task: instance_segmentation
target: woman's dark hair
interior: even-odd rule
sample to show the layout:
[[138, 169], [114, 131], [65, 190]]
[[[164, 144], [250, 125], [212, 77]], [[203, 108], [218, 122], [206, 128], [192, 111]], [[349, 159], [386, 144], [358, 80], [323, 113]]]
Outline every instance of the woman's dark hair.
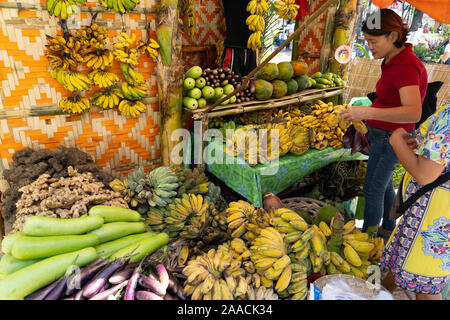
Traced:
[[[398, 38], [394, 45], [398, 48], [402, 47], [405, 44], [410, 30], [407, 24], [404, 23], [402, 19], [398, 14], [393, 11], [389, 9], [382, 9], [378, 11], [378, 10], [365, 21], [363, 22], [362, 29], [363, 32], [373, 36], [387, 35], [391, 32], [398, 32]], [[376, 27], [373, 22], [377, 21], [376, 16], [375, 18], [372, 16], [380, 14], [380, 18], [379, 20], [381, 29]], [[373, 21], [369, 20], [373, 17]]]

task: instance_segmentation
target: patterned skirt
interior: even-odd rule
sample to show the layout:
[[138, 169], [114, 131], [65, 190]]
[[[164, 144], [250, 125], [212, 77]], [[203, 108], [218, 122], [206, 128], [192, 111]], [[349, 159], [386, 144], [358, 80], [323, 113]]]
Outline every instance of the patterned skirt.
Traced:
[[[450, 181], [421, 196], [404, 214], [394, 230], [380, 259], [380, 270], [390, 269], [396, 283], [401, 288], [417, 293], [438, 294], [450, 279]], [[404, 179], [404, 187], [401, 191], [404, 201], [421, 186], [407, 173]]]

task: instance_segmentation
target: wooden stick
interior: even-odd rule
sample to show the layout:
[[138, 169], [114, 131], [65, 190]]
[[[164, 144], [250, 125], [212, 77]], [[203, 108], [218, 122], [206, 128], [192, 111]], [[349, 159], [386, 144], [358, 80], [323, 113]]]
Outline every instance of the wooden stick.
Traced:
[[307, 26], [325, 11], [338, 0], [329, 0], [324, 4], [313, 14], [296, 29], [276, 50], [260, 64], [254, 69], [246, 76], [242, 78], [242, 84], [232, 92], [224, 97], [220, 99], [215, 103], [207, 108], [204, 113], [207, 113], [212, 110], [223, 102], [227, 100], [236, 94], [248, 87], [249, 79], [251, 78], [270, 61], [280, 52], [284, 49], [286, 45], [290, 43], [296, 36], [300, 34], [303, 30]]

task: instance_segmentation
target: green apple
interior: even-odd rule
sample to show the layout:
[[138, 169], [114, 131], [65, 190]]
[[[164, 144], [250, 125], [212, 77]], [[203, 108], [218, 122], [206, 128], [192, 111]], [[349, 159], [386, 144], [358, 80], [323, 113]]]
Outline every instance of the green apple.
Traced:
[[227, 95], [231, 93], [235, 90], [234, 86], [230, 84], [228, 84], [224, 86], [223, 89], [223, 93]]
[[193, 98], [189, 97], [184, 97], [183, 100], [183, 105], [187, 108], [193, 110], [197, 109], [199, 105], [197, 100]]
[[222, 87], [217, 87], [214, 89], [215, 93], [214, 98], [219, 98], [224, 94], [223, 89]]
[[207, 99], [211, 99], [214, 98], [215, 94], [215, 89], [210, 86], [206, 86], [202, 88], [202, 93], [203, 97]]
[[195, 81], [195, 86], [198, 88], [202, 89], [204, 86], [205, 88], [206, 82], [205, 78], [201, 77], [196, 80]]
[[202, 96], [202, 91], [198, 88], [193, 88], [188, 91], [188, 96], [195, 99], [200, 99]]
[[184, 89], [187, 90], [193, 89], [196, 85], [196, 81], [192, 78], [190, 77], [188, 77], [184, 79], [183, 86]]
[[197, 100], [198, 104], [198, 108], [201, 108], [199, 109], [206, 107], [207, 103], [207, 100], [205, 98], [201, 98]]
[[199, 66], [193, 66], [186, 72], [185, 77], [190, 77], [194, 79], [196, 79], [200, 78], [203, 72], [202, 68]]

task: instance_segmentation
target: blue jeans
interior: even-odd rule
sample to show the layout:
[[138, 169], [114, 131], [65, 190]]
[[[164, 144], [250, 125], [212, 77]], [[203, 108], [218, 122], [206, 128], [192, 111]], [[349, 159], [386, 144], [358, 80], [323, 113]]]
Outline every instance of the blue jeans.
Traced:
[[373, 226], [379, 226], [382, 219], [382, 227], [387, 230], [391, 231], [395, 228], [396, 220], [389, 220], [390, 211], [396, 195], [393, 185], [393, 173], [399, 161], [392, 147], [388, 141], [393, 131], [388, 131], [368, 126], [368, 138], [370, 145], [368, 164], [363, 189], [365, 200], [363, 232], [367, 231], [367, 228]]

